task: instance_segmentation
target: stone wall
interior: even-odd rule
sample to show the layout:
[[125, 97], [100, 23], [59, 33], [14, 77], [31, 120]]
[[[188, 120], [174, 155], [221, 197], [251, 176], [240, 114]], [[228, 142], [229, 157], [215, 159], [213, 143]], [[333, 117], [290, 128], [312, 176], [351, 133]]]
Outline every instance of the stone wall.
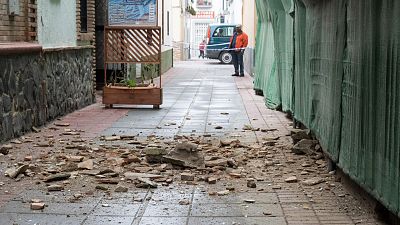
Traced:
[[90, 104], [95, 100], [94, 95], [92, 73], [92, 48], [75, 49], [47, 51], [41, 54], [0, 55], [0, 142], [15, 137], [22, 135], [23, 133], [31, 130], [33, 126], [38, 127], [43, 125], [49, 121]]

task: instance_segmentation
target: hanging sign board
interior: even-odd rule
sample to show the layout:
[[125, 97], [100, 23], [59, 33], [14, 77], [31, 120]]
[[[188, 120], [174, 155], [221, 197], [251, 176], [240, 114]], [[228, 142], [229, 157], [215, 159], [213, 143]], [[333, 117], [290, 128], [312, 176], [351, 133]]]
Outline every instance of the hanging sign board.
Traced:
[[113, 25], [134, 25], [153, 26], [157, 26], [157, 0], [108, 0], [108, 25], [112, 26]]

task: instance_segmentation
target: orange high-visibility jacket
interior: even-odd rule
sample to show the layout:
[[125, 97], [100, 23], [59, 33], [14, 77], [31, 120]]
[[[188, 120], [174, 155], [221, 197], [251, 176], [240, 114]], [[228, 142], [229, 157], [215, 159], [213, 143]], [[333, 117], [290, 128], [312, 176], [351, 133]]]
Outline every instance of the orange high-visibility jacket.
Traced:
[[246, 48], [248, 44], [248, 35], [246, 33], [242, 32], [242, 33], [237, 35], [236, 40], [236, 42], [234, 46], [232, 45], [233, 35], [230, 39], [230, 46], [232, 46], [234, 48]]

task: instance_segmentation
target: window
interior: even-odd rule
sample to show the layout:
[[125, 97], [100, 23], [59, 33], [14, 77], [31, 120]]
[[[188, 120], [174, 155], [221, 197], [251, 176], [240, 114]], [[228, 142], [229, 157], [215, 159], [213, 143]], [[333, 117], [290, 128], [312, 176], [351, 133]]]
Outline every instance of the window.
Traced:
[[213, 37], [231, 37], [233, 35], [234, 31], [234, 27], [220, 27], [216, 29], [213, 35]]
[[80, 0], [80, 14], [81, 30], [82, 33], [86, 33], [88, 30], [88, 26], [87, 9], [87, 0]]

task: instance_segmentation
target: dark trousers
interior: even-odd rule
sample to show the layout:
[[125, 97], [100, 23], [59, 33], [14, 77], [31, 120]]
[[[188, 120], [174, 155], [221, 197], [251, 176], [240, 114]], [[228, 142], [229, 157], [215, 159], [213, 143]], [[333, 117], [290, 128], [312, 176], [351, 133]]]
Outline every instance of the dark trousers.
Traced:
[[199, 59], [200, 57], [204, 58], [204, 50], [200, 50], [200, 52]]
[[236, 74], [244, 75], [244, 71], [243, 60], [244, 51], [243, 50], [238, 52], [237, 51], [233, 51], [232, 54], [232, 58], [235, 71], [235, 75]]

